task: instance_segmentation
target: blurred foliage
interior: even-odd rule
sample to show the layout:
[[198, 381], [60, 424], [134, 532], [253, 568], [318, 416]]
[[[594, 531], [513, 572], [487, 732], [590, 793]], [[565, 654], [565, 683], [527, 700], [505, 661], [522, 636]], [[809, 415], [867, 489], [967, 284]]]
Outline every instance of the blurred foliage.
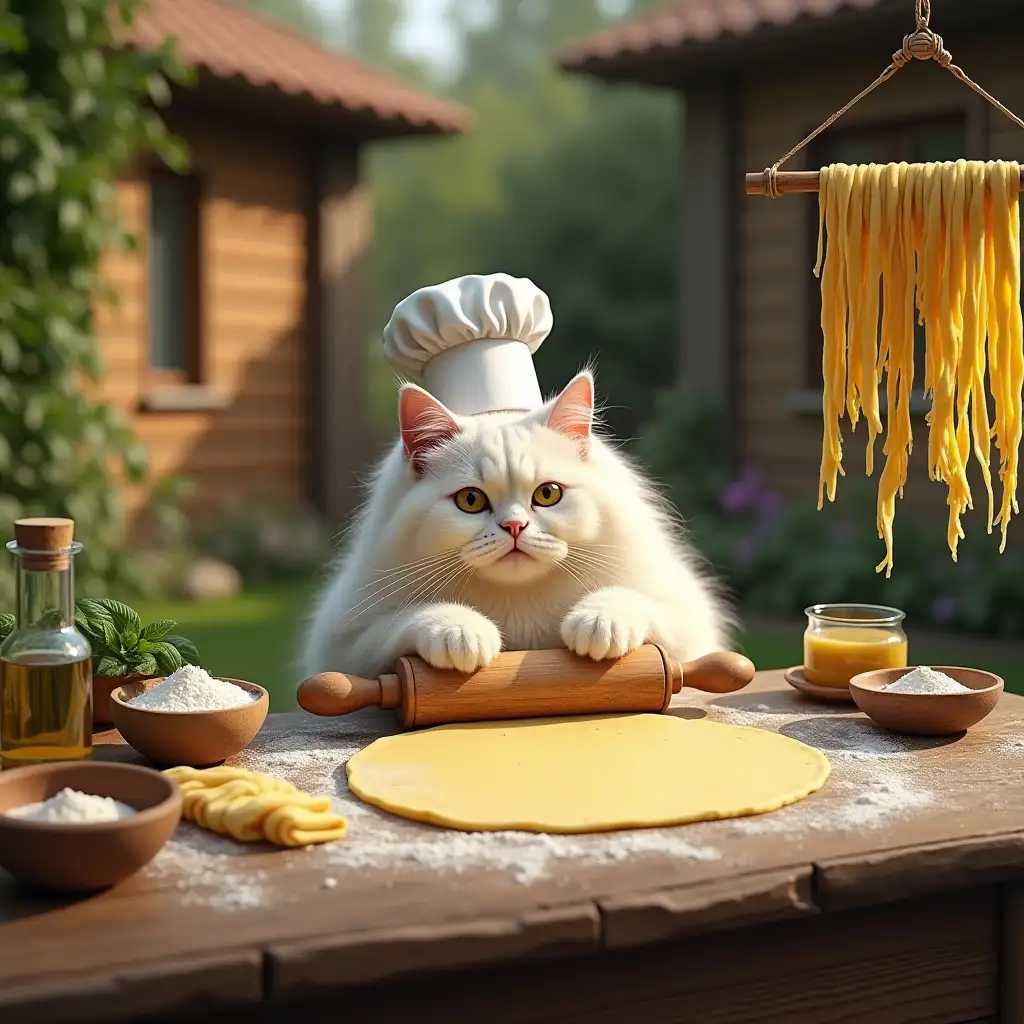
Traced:
[[1024, 557], [1015, 551], [998, 554], [998, 537], [969, 529], [955, 564], [949, 556], [942, 526], [922, 527], [919, 521], [897, 509], [894, 532], [896, 564], [890, 579], [873, 570], [885, 554], [875, 526], [875, 481], [855, 476], [842, 479], [836, 501], [817, 511], [814, 491], [788, 502], [764, 486], [755, 468], [743, 467], [737, 475], [727, 471], [720, 446], [720, 421], [716, 410], [692, 389], [674, 387], [657, 395], [654, 414], [635, 450], [647, 467], [664, 481], [695, 542], [727, 580], [745, 608], [776, 616], [798, 615], [809, 602], [853, 601], [890, 605], [902, 609], [914, 623], [946, 631], [1019, 637], [1024, 629]]
[[[68, 515], [76, 521], [76, 537], [86, 545], [77, 567], [80, 590], [87, 593], [126, 581], [133, 568], [123, 549], [123, 514], [114, 481], [117, 473], [139, 482], [146, 474], [146, 454], [114, 411], [90, 397], [90, 384], [103, 370], [93, 330], [94, 303], [113, 298], [97, 280], [101, 257], [107, 247], [130, 243], [121, 226], [113, 183], [134, 157], [153, 152], [176, 168], [184, 165], [184, 149], [169, 136], [153, 107], [169, 100], [169, 80], [184, 82], [189, 76], [173, 57], [170, 44], [153, 53], [115, 48], [114, 20], [131, 22], [138, 0], [6, 0], [0, 6], [0, 224], [0, 402], [0, 532], [8, 532], [13, 519], [27, 515]], [[11, 588], [11, 573], [6, 565], [1, 585]]]
[[323, 42], [329, 42], [332, 27], [330, 20], [312, 0], [230, 0], [233, 4], [250, 9], [256, 14], [279, 23], [290, 30]]
[[198, 552], [235, 566], [247, 587], [292, 579], [307, 579], [323, 568], [331, 555], [331, 545], [322, 520], [314, 511], [266, 498], [227, 505], [206, 521], [195, 535]]

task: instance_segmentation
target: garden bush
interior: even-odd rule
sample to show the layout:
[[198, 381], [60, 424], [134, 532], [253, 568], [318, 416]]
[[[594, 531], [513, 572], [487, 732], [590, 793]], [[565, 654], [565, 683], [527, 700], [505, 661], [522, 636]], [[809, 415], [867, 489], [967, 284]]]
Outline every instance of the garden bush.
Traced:
[[312, 509], [265, 498], [226, 505], [202, 525], [193, 538], [198, 552], [235, 566], [247, 587], [293, 579], [310, 578], [321, 570], [330, 558], [331, 548], [330, 537], [322, 519]]
[[885, 553], [875, 526], [875, 480], [848, 476], [841, 481], [836, 500], [818, 512], [813, 488], [803, 499], [788, 501], [764, 486], [756, 467], [747, 465], [730, 474], [718, 410], [693, 389], [678, 386], [657, 395], [654, 416], [637, 442], [636, 454], [665, 486], [698, 546], [731, 587], [737, 599], [746, 609], [774, 616], [796, 615], [812, 602], [851, 601], [887, 604], [902, 608], [913, 622], [952, 632], [1017, 636], [1024, 630], [1024, 558], [1015, 551], [998, 554], [998, 537], [974, 530], [960, 545], [958, 562], [951, 561], [942, 526], [922, 526], [898, 508], [894, 531], [896, 564], [889, 579], [874, 569]]
[[[139, 482], [146, 474], [146, 453], [114, 410], [96, 399], [91, 383], [101, 379], [102, 365], [93, 329], [95, 303], [114, 299], [99, 277], [101, 258], [108, 247], [131, 244], [121, 225], [114, 183], [133, 159], [151, 152], [177, 168], [185, 164], [184, 150], [168, 134], [154, 107], [169, 100], [168, 78], [185, 82], [189, 73], [173, 59], [170, 44], [153, 52], [117, 48], [114, 19], [131, 20], [140, 0], [6, 0], [0, 4], [0, 224], [0, 499], [0, 540], [9, 540], [13, 519], [28, 515], [66, 515], [76, 520], [76, 536], [86, 545], [76, 567], [79, 591], [93, 594], [114, 587], [130, 590], [134, 566], [124, 546], [124, 519], [116, 483], [120, 475]], [[7, 557], [0, 571], [0, 603], [9, 601], [13, 575]]]

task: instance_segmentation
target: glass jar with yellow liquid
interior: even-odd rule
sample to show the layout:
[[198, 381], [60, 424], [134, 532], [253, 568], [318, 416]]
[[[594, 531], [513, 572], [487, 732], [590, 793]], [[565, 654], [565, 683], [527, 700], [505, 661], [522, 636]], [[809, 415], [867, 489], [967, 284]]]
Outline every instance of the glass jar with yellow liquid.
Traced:
[[884, 668], [906, 667], [908, 663], [908, 641], [902, 625], [905, 615], [900, 609], [866, 604], [823, 604], [805, 608], [808, 624], [804, 634], [804, 675], [808, 682], [819, 686], [846, 687], [853, 676], [859, 673]]
[[0, 647], [0, 769], [48, 762], [91, 758], [93, 753], [91, 648], [88, 641], [74, 626], [73, 558], [83, 546], [73, 540], [74, 521], [57, 518], [31, 518], [15, 521], [15, 539], [6, 546], [17, 558], [17, 602], [15, 627]]

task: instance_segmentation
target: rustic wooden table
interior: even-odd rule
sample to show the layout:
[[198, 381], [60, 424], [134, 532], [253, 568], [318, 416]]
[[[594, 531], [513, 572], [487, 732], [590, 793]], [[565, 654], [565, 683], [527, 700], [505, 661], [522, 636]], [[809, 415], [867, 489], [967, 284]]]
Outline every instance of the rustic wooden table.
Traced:
[[[791, 808], [755, 818], [601, 836], [464, 835], [399, 821], [356, 803], [345, 790], [344, 762], [351, 753], [391, 727], [379, 719], [343, 723], [297, 714], [274, 716], [237, 763], [282, 775], [315, 790], [333, 792], [350, 818], [350, 836], [340, 843], [293, 852], [243, 847], [185, 824], [151, 866], [115, 890], [76, 902], [30, 896], [0, 872], [0, 1019], [24, 1024], [38, 1020], [164, 1020], [279, 1021], [301, 1012], [304, 1020], [476, 1022], [761, 1022], [1024, 1022], [1024, 699], [1007, 695], [990, 718], [960, 739], [908, 739], [879, 731], [851, 707], [809, 703], [772, 671], [738, 694], [718, 698], [684, 691], [670, 713], [774, 729], [821, 748], [834, 764], [826, 789]], [[103, 758], [134, 759], [115, 734], [104, 734]]]

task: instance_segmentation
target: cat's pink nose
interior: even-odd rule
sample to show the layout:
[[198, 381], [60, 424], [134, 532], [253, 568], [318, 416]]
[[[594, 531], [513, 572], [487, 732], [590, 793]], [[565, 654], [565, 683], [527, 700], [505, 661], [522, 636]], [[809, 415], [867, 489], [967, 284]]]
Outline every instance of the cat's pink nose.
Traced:
[[505, 521], [500, 523], [501, 528], [510, 534], [515, 540], [520, 534], [526, 527], [528, 523], [515, 520]]

